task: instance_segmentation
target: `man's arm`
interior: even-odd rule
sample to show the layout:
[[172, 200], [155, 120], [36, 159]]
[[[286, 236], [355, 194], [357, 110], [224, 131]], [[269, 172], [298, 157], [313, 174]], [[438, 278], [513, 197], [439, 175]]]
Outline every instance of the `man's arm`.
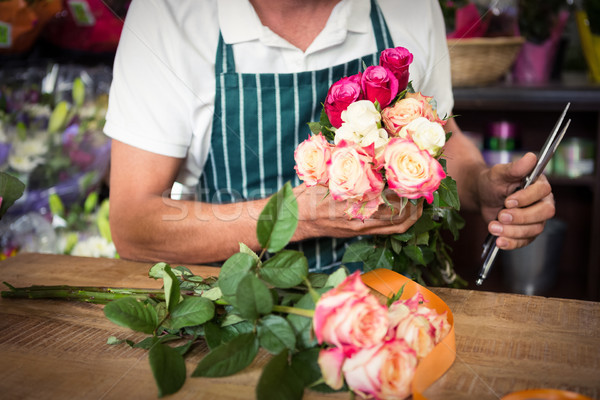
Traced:
[[[156, 154], [113, 140], [112, 145], [110, 187], [110, 220], [112, 236], [119, 253], [123, 258], [148, 261], [159, 261], [189, 263], [205, 263], [224, 260], [237, 251], [241, 242], [258, 251], [259, 247], [256, 237], [256, 222], [268, 199], [228, 204], [213, 204], [184, 200], [170, 200], [170, 191], [183, 160]], [[351, 237], [363, 234], [388, 234], [405, 232], [418, 218], [423, 209], [409, 204], [400, 215], [392, 216], [390, 210], [383, 206], [369, 221], [349, 220], [343, 214], [346, 202], [337, 202], [327, 195], [327, 188], [301, 185], [294, 189], [299, 204], [299, 225], [292, 240], [296, 241], [314, 237]]]

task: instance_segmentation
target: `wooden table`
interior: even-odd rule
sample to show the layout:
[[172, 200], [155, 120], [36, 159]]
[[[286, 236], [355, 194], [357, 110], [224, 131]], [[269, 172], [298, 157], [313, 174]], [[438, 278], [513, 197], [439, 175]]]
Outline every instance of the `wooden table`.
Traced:
[[[425, 393], [429, 400], [476, 399], [497, 399], [513, 391], [535, 388], [556, 388], [570, 390], [598, 399], [600, 395], [600, 303], [465, 290], [434, 288], [436, 292], [454, 311], [457, 348], [457, 358], [450, 370]], [[24, 300], [0, 299], [0, 399], [155, 399], [157, 394], [145, 351], [124, 345], [106, 345], [108, 336], [138, 340], [145, 336], [111, 324], [104, 316], [100, 305], [52, 300]], [[61, 284], [124, 287], [160, 287], [160, 282], [146, 277], [151, 264], [117, 260], [34, 254], [22, 254], [0, 262], [0, 280], [18, 286]], [[262, 354], [243, 373], [227, 378], [188, 378], [182, 390], [169, 398], [180, 399], [246, 399], [254, 397], [254, 389], [261, 367], [269, 356]], [[207, 349], [200, 348], [194, 352], [188, 362], [188, 376]], [[324, 395], [307, 391], [305, 398], [350, 398], [345, 394]], [[215, 269], [208, 267], [190, 267], [198, 275], [214, 275]]]

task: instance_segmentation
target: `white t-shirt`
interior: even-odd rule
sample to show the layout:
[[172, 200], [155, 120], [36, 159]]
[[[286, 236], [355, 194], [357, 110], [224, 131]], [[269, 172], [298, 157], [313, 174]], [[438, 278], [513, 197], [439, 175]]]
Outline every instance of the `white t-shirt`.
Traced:
[[[210, 146], [215, 90], [214, 66], [220, 28], [225, 42], [232, 44], [237, 71], [241, 73], [287, 73], [317, 70], [343, 63], [377, 51], [370, 16], [370, 0], [343, 0], [336, 5], [324, 29], [304, 53], [262, 25], [249, 0], [134, 0], [130, 6], [116, 55], [105, 130], [108, 136], [141, 149], [163, 155], [185, 159], [177, 180], [189, 189], [194, 188], [202, 171]], [[436, 98], [440, 116], [449, 114], [453, 106], [449, 59], [445, 36], [445, 28], [438, 0], [378, 0], [395, 45], [403, 46], [413, 53], [414, 60], [410, 67], [410, 77], [416, 90]]]

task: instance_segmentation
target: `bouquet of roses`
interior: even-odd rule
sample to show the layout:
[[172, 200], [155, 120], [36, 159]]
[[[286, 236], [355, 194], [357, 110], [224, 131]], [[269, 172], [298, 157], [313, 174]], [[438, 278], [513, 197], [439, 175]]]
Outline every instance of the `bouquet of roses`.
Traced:
[[367, 271], [378, 267], [391, 268], [424, 283], [423, 274], [433, 285], [444, 284], [461, 286], [465, 283], [454, 273], [448, 247], [444, 242], [440, 233], [441, 227], [450, 230], [456, 239], [463, 222], [457, 211], [460, 207], [455, 181], [446, 174], [443, 148], [450, 135], [444, 131], [445, 120], [437, 115], [434, 98], [415, 92], [409, 80], [408, 68], [414, 57], [406, 48], [398, 47], [382, 51], [379, 65], [367, 67], [363, 72], [341, 79], [330, 87], [319, 122], [309, 123], [313, 135], [299, 145], [295, 152], [297, 176], [308, 186], [326, 185], [333, 199], [347, 202], [346, 215], [350, 218], [366, 219], [371, 217], [383, 203], [393, 208], [388, 195], [400, 196], [400, 213], [409, 200], [415, 204], [423, 198], [426, 202], [422, 216], [414, 226], [404, 234], [373, 238], [351, 244], [346, 251], [343, 262], [363, 262]]
[[[163, 289], [146, 289], [103, 287], [34, 286], [18, 289], [5, 282], [9, 289], [1, 293], [3, 297], [32, 299], [59, 298], [105, 304], [104, 315], [115, 324], [150, 335], [142, 338], [128, 339], [109, 338], [108, 344], [124, 344], [148, 350], [148, 360], [158, 388], [159, 397], [177, 392], [185, 383], [187, 375], [185, 357], [197, 344], [210, 349], [191, 373], [192, 377], [220, 377], [233, 375], [249, 367], [261, 351], [272, 355], [264, 367], [256, 385], [256, 398], [301, 399], [307, 388], [318, 391], [346, 390], [365, 398], [388, 399], [404, 399], [413, 392], [417, 366], [447, 334], [453, 340], [449, 309], [435, 309], [425, 302], [421, 294], [425, 289], [412, 282], [418, 288], [415, 295], [403, 286], [385, 281], [386, 289], [393, 285], [395, 294], [384, 305], [366, 285], [357, 271], [349, 277], [343, 267], [330, 275], [309, 273], [307, 259], [300, 251], [285, 249], [297, 226], [297, 204], [291, 186], [288, 182], [266, 205], [258, 219], [257, 238], [263, 249], [257, 253], [241, 243], [239, 252], [231, 256], [222, 266], [218, 278], [196, 276], [186, 267], [158, 263], [150, 268], [149, 277], [163, 280]], [[264, 260], [267, 250], [272, 256]]]

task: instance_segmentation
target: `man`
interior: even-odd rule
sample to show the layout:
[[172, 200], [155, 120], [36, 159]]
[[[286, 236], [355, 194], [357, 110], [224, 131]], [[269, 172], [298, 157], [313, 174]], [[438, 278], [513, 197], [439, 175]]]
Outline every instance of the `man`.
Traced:
[[[267, 200], [285, 181], [295, 180], [300, 223], [293, 239], [309, 257], [313, 271], [327, 271], [338, 263], [344, 248], [344, 239], [366, 234], [387, 234], [405, 232], [420, 214], [420, 207], [408, 206], [402, 214], [391, 219], [387, 207], [381, 207], [375, 217], [363, 222], [344, 218], [342, 202], [338, 204], [317, 187], [306, 188], [293, 177], [293, 150], [308, 134], [306, 123], [317, 118], [328, 87], [342, 77], [356, 73], [365, 63], [376, 64], [380, 50], [403, 45], [415, 55], [410, 74], [415, 89], [436, 98], [440, 115], [450, 115], [453, 103], [444, 25], [437, 1], [351, 0], [239, 0], [181, 1], [159, 0], [144, 2], [134, 1], [130, 8], [117, 54], [105, 131], [113, 138], [110, 189], [112, 235], [118, 250], [123, 258], [188, 263], [220, 262], [239, 250], [239, 241], [258, 249], [255, 232], [257, 217]], [[545, 221], [555, 213], [550, 185], [545, 178], [525, 190], [511, 194], [536, 161], [532, 153], [515, 163], [488, 168], [476, 148], [462, 134], [453, 118], [445, 126], [454, 135], [445, 148], [449, 174], [457, 181], [463, 208], [480, 209], [501, 249], [511, 249], [525, 245], [541, 232]], [[179, 182], [189, 191], [196, 191], [201, 201], [168, 199], [174, 182]]]

